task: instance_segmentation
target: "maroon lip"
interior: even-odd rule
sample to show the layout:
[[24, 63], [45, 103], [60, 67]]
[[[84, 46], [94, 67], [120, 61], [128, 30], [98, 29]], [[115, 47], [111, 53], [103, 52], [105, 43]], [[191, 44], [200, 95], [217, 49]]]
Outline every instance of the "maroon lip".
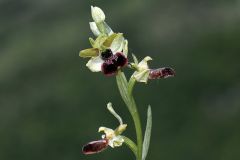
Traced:
[[104, 74], [108, 76], [111, 76], [116, 74], [118, 70], [119, 69], [123, 67], [128, 63], [128, 59], [124, 56], [122, 52], [119, 52], [114, 55], [110, 57], [107, 58], [109, 59], [105, 59], [103, 64], [102, 63], [101, 69]]
[[176, 75], [175, 71], [171, 68], [167, 67], [163, 67], [165, 68], [151, 69], [149, 75], [148, 79], [149, 78], [150, 79], [154, 79], [165, 78], [172, 77]]
[[92, 154], [98, 153], [103, 151], [104, 150], [108, 147], [108, 140], [104, 139], [100, 140], [90, 142], [83, 146], [82, 150], [83, 154], [87, 155]]
[[110, 76], [115, 75], [117, 73], [118, 67], [116, 64], [111, 61], [106, 61], [102, 64], [101, 69], [102, 71], [105, 75]]

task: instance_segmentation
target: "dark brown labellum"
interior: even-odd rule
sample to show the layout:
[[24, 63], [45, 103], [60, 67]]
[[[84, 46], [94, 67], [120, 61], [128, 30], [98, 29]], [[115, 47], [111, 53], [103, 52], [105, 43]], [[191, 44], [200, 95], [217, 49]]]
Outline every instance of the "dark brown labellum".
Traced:
[[111, 50], [110, 49], [106, 49], [105, 51], [101, 53], [101, 57], [103, 60], [107, 60], [111, 58], [112, 58], [113, 54]]
[[108, 76], [111, 76], [116, 74], [118, 70], [119, 69], [125, 66], [128, 62], [128, 60], [123, 53], [119, 52], [106, 59], [105, 58], [103, 65], [102, 63], [101, 69], [104, 74]]
[[128, 63], [128, 59], [120, 52], [119, 52], [117, 53], [116, 54], [116, 60], [117, 66], [123, 67], [124, 66]]
[[84, 145], [82, 149], [83, 154], [87, 154], [86, 155], [98, 153], [104, 150], [108, 147], [108, 140], [104, 139], [100, 140], [94, 141], [87, 143], [89, 144]]
[[117, 73], [118, 67], [113, 61], [109, 60], [110, 61], [106, 61], [102, 64], [101, 69], [104, 74], [108, 76], [111, 76], [116, 74]]
[[153, 79], [166, 78], [175, 76], [175, 71], [171, 68], [163, 67], [165, 68], [151, 69], [149, 75], [149, 79]]

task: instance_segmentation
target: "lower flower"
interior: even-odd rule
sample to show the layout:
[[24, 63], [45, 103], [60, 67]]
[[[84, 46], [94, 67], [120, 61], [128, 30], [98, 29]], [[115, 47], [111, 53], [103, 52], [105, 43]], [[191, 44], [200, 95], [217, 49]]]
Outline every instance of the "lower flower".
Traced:
[[121, 117], [116, 113], [112, 107], [112, 103], [108, 103], [107, 107], [110, 112], [117, 118], [120, 124], [115, 130], [105, 127], [99, 127], [99, 132], [104, 132], [104, 135], [102, 135], [102, 140], [92, 141], [83, 146], [82, 150], [83, 154], [93, 154], [98, 153], [104, 150], [109, 146], [113, 148], [121, 146], [124, 142], [124, 138], [121, 136], [122, 132], [126, 130], [127, 124], [123, 124]]

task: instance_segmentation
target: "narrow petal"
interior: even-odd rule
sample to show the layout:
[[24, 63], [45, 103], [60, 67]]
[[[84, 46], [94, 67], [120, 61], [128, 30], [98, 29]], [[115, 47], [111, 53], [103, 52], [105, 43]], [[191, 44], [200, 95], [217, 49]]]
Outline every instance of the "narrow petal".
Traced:
[[112, 35], [114, 33], [110, 27], [106, 22], [103, 22], [104, 27], [106, 32], [108, 36]]
[[123, 53], [127, 58], [128, 52], [128, 41], [126, 40], [124, 40], [123, 47]]
[[95, 41], [93, 38], [89, 37], [89, 41], [92, 46], [93, 47], [94, 47]]
[[100, 32], [95, 22], [90, 22], [90, 24], [89, 22], [90, 28], [93, 33], [96, 37], [100, 35]]
[[99, 57], [94, 57], [90, 59], [86, 65], [92, 72], [97, 72], [101, 71], [101, 67], [104, 61], [98, 56]]

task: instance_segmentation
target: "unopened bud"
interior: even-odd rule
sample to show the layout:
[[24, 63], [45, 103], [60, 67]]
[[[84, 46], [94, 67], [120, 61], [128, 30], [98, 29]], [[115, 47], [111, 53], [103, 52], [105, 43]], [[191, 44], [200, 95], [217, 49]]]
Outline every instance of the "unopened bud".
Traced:
[[97, 23], [100, 23], [104, 21], [105, 19], [105, 15], [103, 11], [98, 7], [95, 7], [91, 6], [91, 12], [93, 20]]

